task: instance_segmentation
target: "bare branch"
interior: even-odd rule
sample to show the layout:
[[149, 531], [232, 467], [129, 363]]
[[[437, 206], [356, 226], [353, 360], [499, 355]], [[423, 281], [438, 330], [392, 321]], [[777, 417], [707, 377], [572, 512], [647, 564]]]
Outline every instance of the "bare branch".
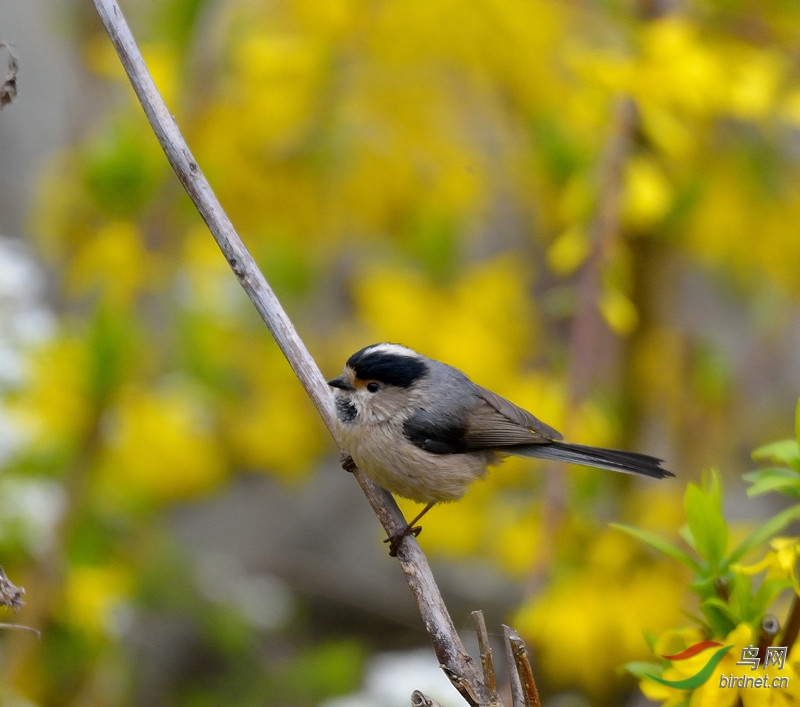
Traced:
[[0, 622], [0, 629], [7, 630], [14, 630], [30, 632], [35, 634], [39, 638], [41, 638], [41, 633], [39, 630], [32, 627], [20, 624], [13, 624], [4, 622]]
[[5, 42], [0, 42], [0, 49], [5, 48], [8, 53], [8, 71], [2, 83], [0, 83], [0, 109], [14, 101], [17, 95], [17, 84], [18, 62], [16, 57], [9, 46]]
[[516, 630], [504, 625], [504, 632], [516, 670], [524, 698], [523, 704], [532, 707], [542, 707], [525, 644]]
[[[0, 566], [0, 605], [7, 607], [16, 612], [26, 604], [22, 598], [25, 593], [24, 588], [16, 586], [7, 576], [3, 568]], [[36, 629], [25, 625], [2, 622], [0, 625], [0, 629], [26, 631], [34, 633], [40, 638], [42, 634]]]
[[762, 619], [757, 641], [758, 651], [760, 661], [764, 661], [768, 647], [773, 645], [774, 638], [780, 632], [780, 624], [776, 616], [767, 613]]
[[476, 631], [478, 642], [483, 673], [483, 679], [486, 686], [488, 699], [490, 705], [497, 705], [501, 704], [497, 690], [497, 685], [496, 674], [493, 662], [492, 650], [490, 645], [484, 617], [482, 611], [478, 610], [471, 613], [476, 626]]
[[425, 694], [415, 689], [411, 697], [411, 707], [442, 707], [439, 703], [426, 696]]
[[525, 700], [522, 684], [519, 673], [515, 668], [515, 657], [511, 639], [512, 635], [517, 635], [517, 631], [503, 624], [504, 642], [508, 666], [512, 703], [512, 707], [527, 707]]
[[16, 613], [25, 603], [22, 598], [25, 593], [24, 588], [16, 586], [7, 576], [3, 568], [0, 566], [0, 604], [13, 609]]
[[[231, 268], [254, 305], [334, 437], [332, 396], [323, 376], [283, 308], [236, 232], [191, 153], [176, 123], [159, 94], [131, 32], [115, 0], [93, 0], [96, 9], [113, 43], [135, 92], [174, 171], [208, 226]], [[485, 689], [476, 666], [465, 650], [450, 618], [423, 553], [414, 538], [407, 538], [402, 544], [398, 557], [443, 670], [471, 705], [486, 704]], [[352, 470], [389, 537], [405, 528], [405, 521], [393, 499], [357, 469]]]

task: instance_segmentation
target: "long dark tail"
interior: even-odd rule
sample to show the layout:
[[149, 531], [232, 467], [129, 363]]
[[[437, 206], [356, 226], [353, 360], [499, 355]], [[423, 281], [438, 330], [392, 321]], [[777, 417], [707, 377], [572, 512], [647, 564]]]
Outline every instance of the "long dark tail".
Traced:
[[647, 476], [657, 478], [672, 477], [673, 473], [661, 467], [662, 460], [648, 455], [632, 452], [600, 448], [561, 442], [550, 442], [540, 444], [513, 446], [502, 450], [514, 455], [547, 459], [567, 462], [579, 465]]

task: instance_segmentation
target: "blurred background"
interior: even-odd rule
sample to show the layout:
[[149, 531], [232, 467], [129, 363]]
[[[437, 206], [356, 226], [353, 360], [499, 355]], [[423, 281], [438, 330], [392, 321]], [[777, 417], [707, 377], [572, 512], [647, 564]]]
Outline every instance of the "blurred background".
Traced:
[[[653, 657], [644, 638], [685, 622], [692, 608], [685, 572], [607, 524], [626, 522], [676, 539], [685, 485], [711, 466], [721, 470], [728, 518], [743, 529], [776, 511], [768, 502], [746, 498], [740, 476], [752, 468], [751, 449], [791, 434], [800, 381], [800, 6], [793, 0], [577, 1], [530, 0], [140, 0], [123, 4], [153, 76], [228, 213], [329, 378], [357, 348], [380, 340], [399, 342], [454, 364], [581, 443], [633, 449], [662, 457], [678, 478], [658, 483], [603, 472], [510, 459], [462, 500], [429, 513], [420, 538], [456, 624], [472, 647], [470, 610], [483, 608], [491, 633], [510, 622], [526, 637], [548, 706], [649, 705], [621, 664]], [[19, 96], [0, 115], [0, 565], [27, 593], [23, 610], [0, 618], [41, 629], [42, 639], [17, 631], [0, 632], [0, 705], [252, 705], [349, 707], [406, 705], [415, 687], [451, 706], [463, 704], [441, 675], [406, 585], [356, 484], [339, 466], [338, 451], [166, 163], [88, 1], [0, 0], [0, 37], [19, 59]], [[0, 49], [0, 78], [9, 55]]]

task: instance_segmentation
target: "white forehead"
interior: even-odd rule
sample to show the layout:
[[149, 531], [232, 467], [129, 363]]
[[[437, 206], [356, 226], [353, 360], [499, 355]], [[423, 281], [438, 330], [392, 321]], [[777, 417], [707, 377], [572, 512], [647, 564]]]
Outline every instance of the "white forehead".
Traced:
[[419, 358], [420, 354], [409, 348], [398, 344], [390, 343], [380, 343], [369, 347], [366, 351], [370, 353], [375, 353], [395, 355]]

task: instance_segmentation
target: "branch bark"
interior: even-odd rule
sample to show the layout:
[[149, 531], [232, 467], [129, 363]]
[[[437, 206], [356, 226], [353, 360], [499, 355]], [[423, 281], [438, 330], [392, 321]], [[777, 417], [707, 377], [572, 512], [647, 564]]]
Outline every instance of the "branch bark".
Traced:
[[3, 42], [0, 42], [0, 50], [5, 49], [8, 54], [8, 71], [4, 79], [0, 85], [0, 109], [14, 101], [17, 96], [17, 83], [18, 63], [17, 59], [10, 46]]
[[522, 694], [522, 704], [528, 707], [541, 707], [541, 702], [528, 655], [526, 646], [514, 628], [503, 625], [504, 634], [515, 671], [518, 681], [517, 688]]
[[[212, 234], [233, 272], [268, 328], [299, 380], [317, 408], [332, 436], [336, 439], [332, 398], [325, 379], [285, 311], [219, 203], [158, 91], [116, 0], [93, 0], [94, 5], [123, 65], [134, 91], [169, 162]], [[441, 667], [470, 705], [487, 704], [486, 690], [477, 666], [465, 650], [449, 615], [426, 559], [415, 539], [408, 537], [398, 551], [399, 563], [413, 594]], [[392, 497], [357, 469], [352, 472], [390, 538], [405, 528], [405, 521]]]
[[488, 699], [490, 705], [501, 705], [497, 687], [497, 681], [492, 652], [485, 621], [482, 611], [473, 611], [472, 616], [475, 624], [484, 682], [486, 686]]

